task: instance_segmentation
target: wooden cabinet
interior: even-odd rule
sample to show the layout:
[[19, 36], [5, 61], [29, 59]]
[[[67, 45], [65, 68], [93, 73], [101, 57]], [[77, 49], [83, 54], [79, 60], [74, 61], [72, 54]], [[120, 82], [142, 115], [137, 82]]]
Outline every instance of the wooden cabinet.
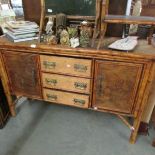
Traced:
[[[142, 114], [145, 108], [149, 94], [152, 81], [153, 73], [155, 69], [155, 55], [154, 48], [147, 49], [146, 46], [148, 47], [147, 42], [138, 42], [142, 47], [137, 47], [136, 52], [131, 53], [102, 50], [87, 49], [79, 48], [75, 49], [64, 47], [43, 45], [38, 43], [36, 47], [32, 49], [29, 43], [18, 44], [14, 44], [5, 41], [0, 43], [0, 64], [5, 85], [7, 86], [7, 97], [12, 95], [19, 96], [25, 96], [34, 99], [39, 99], [53, 103], [66, 105], [98, 111], [109, 112], [120, 118], [131, 130], [130, 142], [135, 143], [140, 123], [142, 118]], [[9, 106], [12, 115], [15, 114], [15, 107], [10, 99]], [[129, 122], [126, 118], [128, 116], [132, 118], [134, 122]]]
[[30, 97], [41, 98], [41, 90], [39, 73], [38, 58], [39, 57], [35, 54], [23, 53], [4, 51], [6, 52], [3, 52], [3, 58], [6, 69], [9, 79], [12, 92], [16, 95], [21, 95]]
[[100, 109], [102, 109], [124, 113], [132, 114], [135, 103], [136, 94], [138, 89], [138, 87], [141, 77], [143, 65], [139, 64], [123, 62], [107, 61], [103, 61], [97, 60], [95, 66], [95, 75], [94, 94], [94, 98], [93, 107]]

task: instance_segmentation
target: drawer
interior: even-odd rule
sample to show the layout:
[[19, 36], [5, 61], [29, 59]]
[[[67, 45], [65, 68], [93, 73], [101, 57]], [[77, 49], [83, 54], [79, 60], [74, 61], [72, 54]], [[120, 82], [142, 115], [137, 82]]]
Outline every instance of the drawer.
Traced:
[[43, 95], [45, 100], [50, 102], [62, 104], [73, 106], [84, 108], [88, 108], [89, 102], [89, 95], [82, 95], [74, 93], [70, 93], [66, 92], [58, 91], [47, 89], [43, 89]]
[[59, 73], [71, 75], [86, 77], [91, 77], [91, 67], [92, 61], [90, 60], [84, 59], [80, 59], [64, 57], [50, 56], [46, 56], [42, 55], [40, 56], [41, 64], [41, 70], [46, 72]]
[[90, 92], [90, 82], [91, 80], [89, 79], [73, 77], [61, 75], [51, 74], [46, 73], [42, 73], [42, 75], [43, 87], [50, 88], [65, 90], [76, 92], [84, 93], [89, 94]]

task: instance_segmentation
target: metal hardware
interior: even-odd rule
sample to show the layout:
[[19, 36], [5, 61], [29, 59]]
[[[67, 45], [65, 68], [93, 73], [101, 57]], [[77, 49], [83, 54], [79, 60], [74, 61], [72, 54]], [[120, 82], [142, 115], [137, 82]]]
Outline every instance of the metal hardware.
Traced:
[[45, 80], [48, 85], [54, 85], [54, 87], [57, 83], [57, 80], [55, 79], [48, 79], [46, 78]]
[[32, 85], [35, 86], [36, 86], [37, 80], [38, 80], [36, 75], [36, 71], [33, 67], [32, 72], [32, 82], [33, 80]]
[[88, 70], [87, 66], [80, 64], [74, 64], [74, 70], [78, 72], [86, 72]]
[[57, 100], [57, 95], [46, 94], [46, 95], [48, 99], [48, 100], [55, 101]]
[[50, 69], [54, 69], [56, 66], [56, 62], [52, 62], [44, 61], [43, 64], [45, 67], [45, 68]]
[[103, 75], [100, 75], [98, 79], [99, 83], [99, 86], [98, 91], [99, 89], [98, 95], [101, 96], [103, 95], [103, 87], [104, 89], [103, 83], [104, 85], [103, 80]]
[[85, 104], [85, 100], [77, 99], [72, 100], [74, 101], [74, 104], [82, 106]]
[[87, 84], [85, 83], [75, 82], [74, 85], [76, 89], [86, 90], [85, 89], [87, 88]]

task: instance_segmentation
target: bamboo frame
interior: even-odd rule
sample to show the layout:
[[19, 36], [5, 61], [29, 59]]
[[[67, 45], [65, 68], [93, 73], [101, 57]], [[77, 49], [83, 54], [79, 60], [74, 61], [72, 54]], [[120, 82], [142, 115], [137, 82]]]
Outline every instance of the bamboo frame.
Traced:
[[123, 116], [119, 115], [116, 116], [129, 128], [132, 132], [135, 130], [133, 126], [131, 125], [130, 124]]
[[9, 83], [9, 82], [6, 72], [5, 72], [3, 63], [2, 58], [2, 54], [0, 54], [0, 75], [2, 82], [2, 84], [4, 88], [4, 92], [5, 92], [9, 107], [10, 111], [12, 116], [16, 116], [15, 107], [15, 105], [12, 98], [8, 83]]

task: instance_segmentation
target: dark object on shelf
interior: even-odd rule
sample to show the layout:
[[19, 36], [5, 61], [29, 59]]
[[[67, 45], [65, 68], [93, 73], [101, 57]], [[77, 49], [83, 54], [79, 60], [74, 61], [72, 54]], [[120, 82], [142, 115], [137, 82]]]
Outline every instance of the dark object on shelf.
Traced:
[[59, 14], [57, 14], [56, 17], [56, 34], [59, 35], [60, 35], [61, 31], [59, 30], [62, 30], [66, 28], [66, 24], [67, 16], [65, 14], [61, 13]]
[[149, 36], [148, 35], [150, 30], [150, 26], [148, 25], [139, 25], [137, 33], [137, 35], [140, 37], [138, 38], [145, 39]]
[[2, 129], [5, 125], [10, 115], [9, 108], [6, 97], [4, 91], [1, 80], [0, 81], [0, 128]]
[[64, 27], [62, 28], [66, 28], [66, 23], [67, 25], [66, 21], [67, 23], [67, 16], [65, 14], [61, 13], [60, 13], [56, 15], [56, 28], [57, 32], [60, 26]]
[[0, 36], [3, 35], [3, 31], [1, 27], [0, 28]]

